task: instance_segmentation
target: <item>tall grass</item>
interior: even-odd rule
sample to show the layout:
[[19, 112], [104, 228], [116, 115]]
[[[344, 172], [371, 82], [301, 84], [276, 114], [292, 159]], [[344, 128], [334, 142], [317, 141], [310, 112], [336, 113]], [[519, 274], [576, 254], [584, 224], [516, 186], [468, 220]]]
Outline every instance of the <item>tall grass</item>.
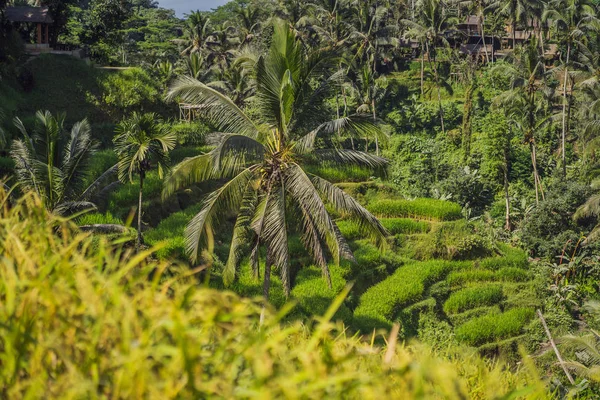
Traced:
[[[8, 209], [6, 195], [0, 192], [0, 333], [0, 398], [97, 399], [246, 398], [482, 398], [543, 390], [539, 381], [524, 374], [507, 371], [500, 365], [486, 363], [473, 353], [458, 353], [444, 360], [424, 348], [406, 347], [391, 338], [389, 347], [376, 347], [346, 334], [343, 326], [329, 323], [334, 307], [312, 329], [300, 323], [279, 324], [279, 317], [268, 306], [263, 326], [258, 326], [263, 302], [241, 298], [230, 292], [206, 289], [199, 285], [192, 271], [171, 265], [149, 261], [150, 251], [136, 254], [105, 241], [94, 247], [90, 236], [78, 232], [73, 224], [48, 214], [38, 199], [29, 196]], [[172, 271], [168, 278], [163, 273], [167, 268]], [[333, 302], [339, 306], [341, 296]]]

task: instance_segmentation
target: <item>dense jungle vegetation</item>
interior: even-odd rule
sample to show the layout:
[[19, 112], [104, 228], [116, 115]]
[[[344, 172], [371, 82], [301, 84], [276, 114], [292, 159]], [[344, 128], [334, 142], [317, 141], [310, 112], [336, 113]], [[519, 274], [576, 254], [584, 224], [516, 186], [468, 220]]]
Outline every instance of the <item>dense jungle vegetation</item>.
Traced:
[[[594, 0], [304, 0], [235, 0], [210, 12], [191, 11], [182, 19], [150, 0], [0, 1], [0, 398], [475, 398], [597, 398], [600, 394], [600, 159], [600, 4]], [[14, 18], [23, 7], [47, 8], [52, 20], [46, 32]]]

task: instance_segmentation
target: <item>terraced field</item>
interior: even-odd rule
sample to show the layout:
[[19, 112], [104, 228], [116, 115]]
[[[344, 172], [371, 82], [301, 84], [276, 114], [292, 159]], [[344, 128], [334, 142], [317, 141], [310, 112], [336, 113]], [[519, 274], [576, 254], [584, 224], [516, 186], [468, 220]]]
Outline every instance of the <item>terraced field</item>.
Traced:
[[[459, 343], [491, 350], [516, 342], [532, 319], [535, 308], [539, 305], [526, 254], [520, 250], [484, 239], [476, 226], [463, 219], [460, 206], [452, 202], [432, 199], [403, 200], [388, 185], [369, 183], [341, 183], [342, 187], [379, 218], [390, 234], [388, 247], [382, 250], [366, 239], [358, 224], [342, 215], [335, 216], [342, 235], [349, 240], [357, 263], [346, 262], [339, 266], [331, 265], [332, 289], [328, 288], [319, 269], [311, 265], [298, 237], [291, 236], [290, 247], [295, 272], [292, 296], [297, 305], [288, 318], [307, 318], [323, 314], [331, 302], [349, 281], [354, 283], [353, 291], [336, 316], [355, 330], [367, 335], [378, 329], [389, 329], [396, 321], [400, 322], [404, 338], [419, 336], [420, 320], [425, 314], [452, 326], [454, 339]], [[157, 255], [185, 260], [184, 227], [200, 206], [195, 205], [171, 215], [145, 235], [150, 245], [164, 241], [167, 245]], [[241, 268], [236, 281], [229, 289], [248, 297], [261, 296], [262, 285], [245, 266]], [[271, 302], [279, 308], [287, 302], [275, 276], [272, 281]], [[227, 256], [227, 233], [222, 233], [216, 243], [217, 264]], [[210, 285], [222, 287], [220, 277], [214, 276]]]

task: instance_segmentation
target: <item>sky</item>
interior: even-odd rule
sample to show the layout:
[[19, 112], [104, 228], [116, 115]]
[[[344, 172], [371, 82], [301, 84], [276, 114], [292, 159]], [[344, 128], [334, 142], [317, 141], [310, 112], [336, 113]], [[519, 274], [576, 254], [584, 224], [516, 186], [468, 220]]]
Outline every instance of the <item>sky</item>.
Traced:
[[210, 10], [226, 3], [229, 0], [158, 0], [161, 7], [170, 9], [174, 9], [179, 17], [183, 17], [184, 14], [188, 13], [193, 10]]

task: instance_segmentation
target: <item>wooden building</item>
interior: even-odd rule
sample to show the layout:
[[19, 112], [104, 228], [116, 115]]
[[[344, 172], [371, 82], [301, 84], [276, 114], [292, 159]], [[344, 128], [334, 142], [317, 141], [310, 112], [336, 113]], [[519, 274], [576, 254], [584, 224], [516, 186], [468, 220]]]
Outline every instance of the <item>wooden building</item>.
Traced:
[[[28, 49], [35, 48], [39, 49], [50, 48], [49, 44], [50, 40], [49, 31], [50, 26], [55, 22], [50, 14], [48, 7], [16, 6], [11, 7], [6, 7], [5, 14], [6, 19], [14, 25], [26, 41]], [[31, 43], [32, 31], [34, 37], [35, 43]]]

